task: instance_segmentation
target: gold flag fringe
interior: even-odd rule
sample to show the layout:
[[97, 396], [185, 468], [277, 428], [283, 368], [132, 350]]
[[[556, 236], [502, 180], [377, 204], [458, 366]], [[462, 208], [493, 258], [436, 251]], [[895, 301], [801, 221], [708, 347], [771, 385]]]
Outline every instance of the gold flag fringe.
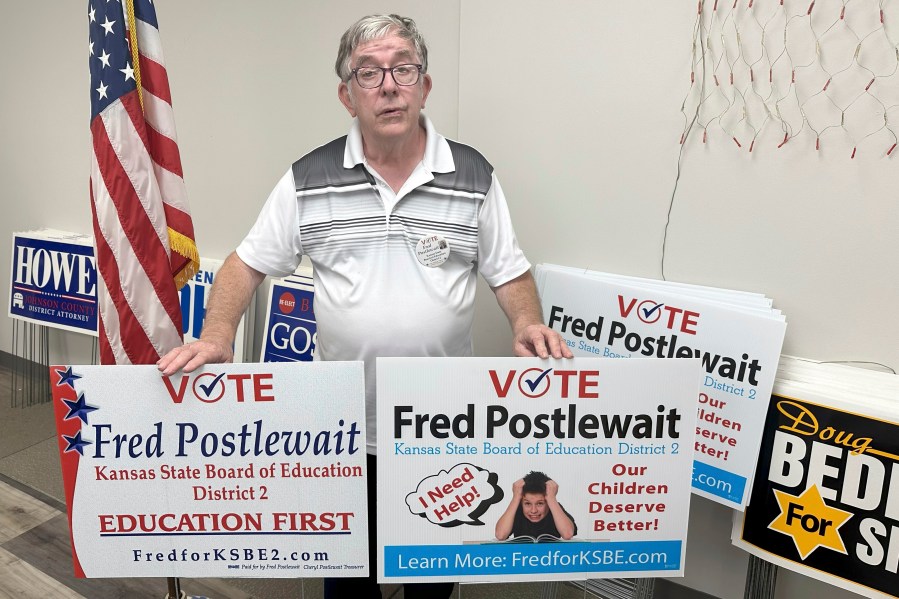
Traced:
[[188, 259], [189, 263], [181, 270], [173, 275], [177, 289], [181, 289], [199, 270], [199, 253], [194, 240], [176, 231], [170, 227], [168, 228], [170, 249]]

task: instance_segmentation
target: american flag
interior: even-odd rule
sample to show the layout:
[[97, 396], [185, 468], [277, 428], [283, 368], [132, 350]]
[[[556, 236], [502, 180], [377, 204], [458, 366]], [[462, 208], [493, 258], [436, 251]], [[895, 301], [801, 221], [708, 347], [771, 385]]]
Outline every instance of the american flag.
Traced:
[[[149, 364], [182, 342], [182, 324], [178, 290], [197, 271], [198, 257], [183, 178], [166, 69], [152, 0], [89, 0], [91, 130], [93, 146], [90, 183], [98, 272], [98, 300], [100, 312], [99, 344], [101, 364]], [[136, 62], [130, 48], [136, 45], [138, 56]]]

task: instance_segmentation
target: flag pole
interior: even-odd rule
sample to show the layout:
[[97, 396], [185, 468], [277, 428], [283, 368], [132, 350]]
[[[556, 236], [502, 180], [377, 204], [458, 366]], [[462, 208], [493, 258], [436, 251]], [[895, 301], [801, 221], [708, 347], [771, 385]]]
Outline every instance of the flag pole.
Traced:
[[180, 587], [180, 582], [178, 578], [171, 578], [171, 577], [167, 579], [168, 585], [168, 590], [167, 599], [182, 599], [183, 596]]
[[[141, 107], [143, 110], [143, 101], [140, 68], [138, 44], [133, 0], [126, 0], [125, 5], [129, 34], [131, 55], [138, 96]], [[176, 577], [168, 577], [167, 582], [168, 588], [167, 599], [182, 599], [182, 592], [180, 586], [180, 580]]]
[[126, 0], [125, 7], [126, 11], [127, 27], [129, 35], [128, 38], [130, 42], [129, 46], [132, 58], [132, 62], [138, 98], [142, 111], [144, 107], [142, 91], [139, 56], [139, 52], [133, 0]]

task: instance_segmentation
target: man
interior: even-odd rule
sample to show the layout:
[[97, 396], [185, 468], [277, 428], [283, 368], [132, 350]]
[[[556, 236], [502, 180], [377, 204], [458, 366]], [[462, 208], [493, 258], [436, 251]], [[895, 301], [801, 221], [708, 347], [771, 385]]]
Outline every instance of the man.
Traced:
[[557, 500], [559, 485], [542, 472], [533, 471], [513, 483], [511, 500], [506, 510], [496, 524], [495, 533], [497, 539], [503, 541], [511, 537], [526, 537], [536, 542], [562, 539], [569, 540], [577, 533], [577, 528], [572, 517]]
[[[504, 196], [490, 164], [472, 148], [444, 139], [421, 113], [433, 84], [427, 69], [427, 47], [413, 20], [392, 14], [363, 17], [343, 34], [335, 68], [340, 79], [338, 97], [354, 120], [350, 134], [320, 147], [295, 162], [274, 189], [252, 230], [216, 275], [200, 340], [169, 352], [158, 364], [164, 375], [193, 370], [206, 363], [230, 361], [237, 323], [264, 275], [283, 276], [293, 272], [304, 253], [313, 261], [317, 331], [316, 360], [365, 360], [369, 495], [369, 505], [374, 506], [375, 454], [375, 357], [380, 356], [471, 356], [471, 334], [476, 276], [479, 271], [490, 285], [514, 332], [513, 352], [518, 356], [572, 357], [558, 333], [544, 326], [529, 264], [519, 248], [512, 229]], [[370, 516], [372, 578], [326, 580], [326, 597], [381, 597], [376, 583], [374, 511]], [[452, 585], [407, 585], [405, 597], [449, 597]]]

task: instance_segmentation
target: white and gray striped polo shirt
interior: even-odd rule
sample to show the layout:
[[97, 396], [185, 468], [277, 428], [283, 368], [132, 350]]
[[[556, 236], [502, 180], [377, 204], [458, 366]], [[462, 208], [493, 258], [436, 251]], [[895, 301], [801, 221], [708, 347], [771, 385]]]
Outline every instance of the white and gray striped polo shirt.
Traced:
[[[237, 249], [238, 256], [253, 269], [276, 277], [292, 273], [305, 253], [313, 262], [315, 291], [314, 308], [318, 329], [316, 360], [365, 360], [368, 443], [370, 453], [375, 449], [375, 358], [379, 356], [466, 356], [472, 353], [471, 332], [477, 272], [494, 288], [524, 273], [530, 266], [516, 241], [504, 196], [490, 164], [474, 148], [447, 140], [436, 132], [428, 119], [422, 117], [428, 135], [423, 160], [396, 195], [365, 162], [357, 121], [348, 135], [318, 148], [294, 163], [272, 192], [255, 225]], [[448, 259], [438, 266], [425, 266], [415, 254], [420, 239], [436, 235], [447, 240], [450, 250]]]

